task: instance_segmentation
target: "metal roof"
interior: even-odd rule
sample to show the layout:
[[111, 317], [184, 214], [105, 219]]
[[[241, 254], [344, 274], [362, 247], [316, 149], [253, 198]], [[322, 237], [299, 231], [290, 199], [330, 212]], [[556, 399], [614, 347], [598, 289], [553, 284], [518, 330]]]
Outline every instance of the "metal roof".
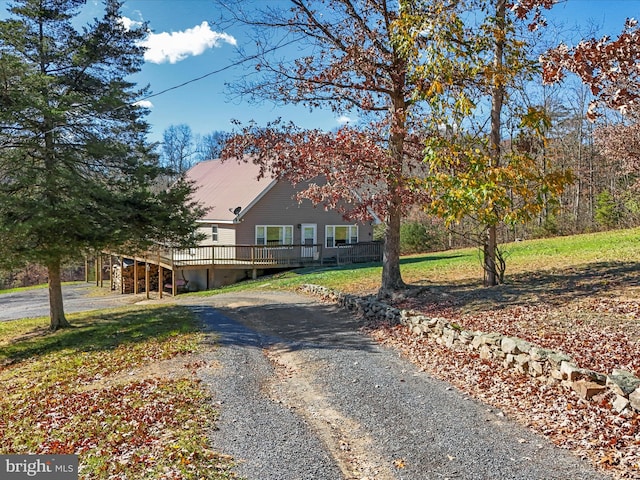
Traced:
[[[256, 202], [276, 184], [277, 180], [269, 177], [258, 179], [259, 167], [250, 161], [246, 162], [233, 160], [208, 160], [197, 164], [187, 172], [187, 179], [193, 182], [195, 191], [193, 200], [200, 203], [209, 210], [200, 221], [210, 222], [232, 223], [239, 220]], [[239, 214], [234, 213], [239, 206]]]

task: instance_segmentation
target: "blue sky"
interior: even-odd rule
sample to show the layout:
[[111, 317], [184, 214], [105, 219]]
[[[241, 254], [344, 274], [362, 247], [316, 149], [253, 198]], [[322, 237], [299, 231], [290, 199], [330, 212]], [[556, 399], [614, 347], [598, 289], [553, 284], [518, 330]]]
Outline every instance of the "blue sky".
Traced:
[[[153, 33], [150, 37], [147, 61], [137, 78], [142, 85], [148, 83], [154, 93], [176, 86], [228, 66], [237, 60], [236, 47], [252, 48], [246, 33], [238, 29], [215, 31], [213, 25], [220, 13], [211, 0], [127, 0], [122, 13], [133, 21], [147, 20]], [[254, 120], [262, 125], [279, 117], [294, 121], [302, 127], [311, 128], [332, 129], [338, 126], [341, 120], [334, 113], [326, 111], [310, 111], [304, 107], [286, 106], [275, 106], [270, 103], [255, 105], [231, 97], [224, 85], [243, 75], [249, 67], [245, 65], [229, 69], [152, 98], [151, 114], [147, 118], [153, 129], [151, 140], [160, 141], [164, 130], [171, 125], [188, 124], [195, 134], [206, 134], [216, 130], [231, 131], [233, 118], [244, 123]]]
[[[158, 92], [202, 76], [233, 63], [235, 48], [247, 46], [248, 38], [243, 30], [213, 31], [213, 22], [220, 14], [211, 0], [127, 0], [122, 13], [133, 21], [148, 21], [153, 34], [150, 38], [148, 59], [139, 77], [140, 83], [149, 83], [153, 92]], [[284, 107], [271, 104], [253, 105], [229, 97], [224, 84], [243, 74], [244, 66], [230, 69], [207, 77], [153, 98], [149, 120], [153, 129], [152, 140], [160, 140], [165, 129], [171, 125], [188, 124], [195, 134], [205, 134], [217, 130], [229, 131], [232, 127], [230, 120], [235, 119], [245, 122], [252, 120], [262, 124], [280, 117], [293, 121], [305, 128], [333, 129], [346, 119], [328, 111], [309, 111], [301, 107]], [[640, 18], [640, 0], [569, 0], [556, 6], [545, 15], [551, 20], [563, 23], [566, 27], [594, 25], [603, 27], [602, 33], [614, 34], [620, 31], [627, 17]], [[255, 3], [264, 3], [283, 0], [259, 0]], [[161, 48], [165, 50], [165, 56], [157, 51]]]
[[[247, 66], [230, 68], [219, 73], [212, 73], [234, 63], [236, 47], [251, 48], [248, 37], [240, 28], [217, 32], [213, 26], [220, 13], [212, 0], [125, 0], [123, 15], [129, 21], [148, 21], [152, 33], [148, 39], [149, 49], [142, 72], [134, 79], [141, 84], [149, 84], [154, 94], [188, 82], [186, 86], [173, 89], [149, 99], [150, 114], [148, 120], [152, 127], [151, 141], [161, 141], [164, 130], [171, 125], [188, 124], [195, 134], [206, 134], [217, 130], [228, 131], [232, 130], [231, 119], [237, 119], [244, 123], [253, 120], [261, 124], [279, 117], [294, 121], [301, 127], [329, 130], [338, 126], [346, 119], [330, 111], [309, 111], [301, 107], [282, 107], [267, 103], [256, 105], [230, 98], [224, 84], [232, 81], [242, 75]], [[549, 20], [563, 23], [567, 27], [595, 25], [602, 27], [601, 33], [616, 34], [620, 31], [627, 17], [640, 18], [640, 0], [568, 0], [557, 5], [546, 15]], [[89, 0], [87, 15], [98, 16], [101, 2], [97, 0]], [[245, 0], [266, 6], [268, 2], [286, 3], [286, 0]], [[191, 81], [207, 74], [202, 80]]]

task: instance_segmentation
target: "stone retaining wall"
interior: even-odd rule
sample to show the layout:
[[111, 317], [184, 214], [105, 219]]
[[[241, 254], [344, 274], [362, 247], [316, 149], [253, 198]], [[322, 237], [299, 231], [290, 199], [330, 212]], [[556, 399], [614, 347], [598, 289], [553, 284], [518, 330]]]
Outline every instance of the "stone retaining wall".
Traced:
[[619, 413], [629, 415], [640, 412], [640, 379], [630, 372], [615, 369], [608, 375], [579, 367], [570, 356], [562, 352], [542, 348], [516, 337], [512, 337], [496, 333], [477, 332], [464, 330], [458, 325], [441, 318], [432, 318], [415, 311], [401, 310], [381, 302], [372, 296], [363, 297], [342, 293], [319, 285], [302, 285], [301, 290], [355, 312], [370, 320], [382, 320], [407, 326], [415, 335], [426, 336], [437, 343], [453, 349], [464, 349], [478, 352], [481, 358], [501, 362], [504, 367], [530, 376], [540, 381], [563, 385], [574, 390], [582, 399], [589, 400], [598, 394], [611, 392], [616, 396], [611, 406]]

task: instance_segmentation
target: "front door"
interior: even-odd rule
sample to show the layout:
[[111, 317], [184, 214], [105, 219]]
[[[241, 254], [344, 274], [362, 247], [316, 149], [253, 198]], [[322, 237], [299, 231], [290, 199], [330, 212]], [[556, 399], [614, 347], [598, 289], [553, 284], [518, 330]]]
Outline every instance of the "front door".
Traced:
[[317, 224], [301, 224], [301, 257], [309, 259], [310, 258], [315, 258], [318, 252], [316, 244], [317, 242]]

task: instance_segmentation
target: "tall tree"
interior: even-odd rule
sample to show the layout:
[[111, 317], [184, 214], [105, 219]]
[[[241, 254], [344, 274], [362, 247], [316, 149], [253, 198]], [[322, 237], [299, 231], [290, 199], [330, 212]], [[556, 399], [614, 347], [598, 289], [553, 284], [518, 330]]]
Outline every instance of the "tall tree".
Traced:
[[[241, 157], [243, 153], [252, 152], [254, 160], [270, 166], [278, 176], [293, 172], [293, 178], [310, 180], [321, 170], [331, 178], [321, 189], [318, 184], [307, 192], [309, 198], [332, 205], [338, 196], [358, 204], [352, 211], [367, 212], [366, 206], [374, 207], [386, 226], [380, 295], [405, 287], [400, 270], [400, 227], [402, 215], [423, 192], [413, 188], [417, 170], [424, 169], [418, 154], [421, 147], [409, 138], [418, 134], [422, 104], [417, 99], [418, 86], [407, 77], [409, 57], [393, 40], [393, 29], [399, 13], [397, 0], [290, 0], [285, 8], [278, 4], [261, 11], [250, 10], [240, 2], [224, 2], [234, 20], [255, 28], [257, 53], [244, 59], [253, 61], [256, 71], [237, 86], [239, 93], [260, 100], [306, 105], [310, 108], [329, 107], [338, 115], [357, 115], [358, 123], [331, 133], [315, 131], [303, 132], [291, 125], [275, 122], [261, 129], [251, 125], [240, 131], [254, 141], [252, 146], [240, 139], [232, 143], [223, 155]], [[434, 32], [447, 32], [447, 18], [434, 8], [431, 24]], [[296, 57], [289, 60], [276, 49], [283, 45], [291, 45]], [[347, 146], [349, 151], [336, 150]], [[314, 141], [318, 148], [313, 152]]]
[[211, 133], [196, 137], [196, 161], [204, 161], [221, 158], [220, 157], [225, 144], [231, 137], [231, 133], [222, 131], [213, 131]]
[[138, 46], [146, 28], [127, 29], [120, 19], [121, 1], [106, 0], [103, 16], [78, 31], [76, 18], [85, 2], [81, 0], [16, 0], [9, 10], [9, 18], [0, 22], [0, 217], [0, 263], [32, 262], [45, 265], [48, 269], [51, 329], [69, 326], [64, 313], [60, 276], [61, 262], [90, 250], [123, 246], [143, 248], [154, 241], [189, 243], [195, 239], [195, 220], [202, 212], [188, 200], [192, 189], [182, 180], [169, 189], [154, 188], [155, 181], [162, 172], [146, 140], [148, 125], [143, 120], [146, 110], [134, 104], [142, 93], [126, 78], [140, 69], [144, 51]]
[[193, 164], [196, 151], [195, 140], [191, 129], [187, 124], [170, 125], [163, 133], [162, 153], [161, 160], [163, 165], [172, 171], [178, 177], [186, 172]]
[[[499, 257], [497, 227], [501, 224], [527, 220], [545, 206], [545, 193], [557, 193], [570, 178], [559, 171], [541, 172], [533, 158], [541, 151], [535, 144], [544, 146], [548, 119], [541, 108], [530, 108], [522, 113], [517, 136], [508, 146], [503, 138], [504, 124], [503, 108], [519, 78], [530, 79], [536, 65], [527, 56], [527, 43], [518, 35], [517, 20], [531, 14], [529, 26], [532, 30], [544, 22], [539, 9], [551, 5], [550, 1], [465, 0], [457, 2], [417, 0], [407, 0], [399, 24], [397, 40], [416, 58], [417, 67], [409, 73], [428, 85], [419, 92], [429, 101], [432, 108], [431, 122], [432, 135], [427, 139], [426, 158], [432, 170], [425, 187], [434, 191], [431, 207], [449, 222], [459, 222], [463, 216], [470, 216], [485, 227], [482, 240], [485, 285], [490, 286], [498, 284], [504, 272], [504, 264]], [[449, 16], [448, 43], [425, 46], [425, 39], [430, 33], [428, 12], [437, 3]], [[444, 57], [433, 51], [434, 47], [449, 52]], [[488, 115], [482, 113], [483, 106], [488, 106]]]

